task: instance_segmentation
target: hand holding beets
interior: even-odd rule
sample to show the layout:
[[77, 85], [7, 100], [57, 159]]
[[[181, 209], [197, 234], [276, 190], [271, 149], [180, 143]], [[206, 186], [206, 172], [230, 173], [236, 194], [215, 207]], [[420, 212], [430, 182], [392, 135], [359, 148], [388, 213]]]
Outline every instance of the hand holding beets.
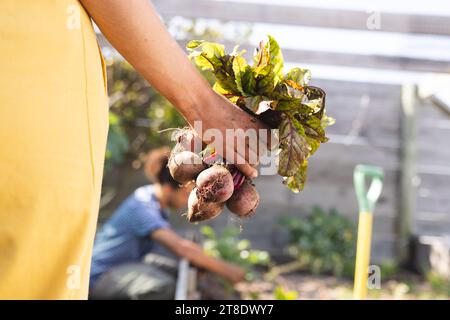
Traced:
[[196, 222], [203, 221], [217, 217], [221, 212], [225, 205], [233, 213], [242, 218], [250, 217], [255, 211], [259, 203], [259, 195], [250, 179], [247, 178], [234, 167], [225, 163], [213, 154], [206, 156], [205, 150], [199, 152], [202, 142], [192, 129], [182, 129], [177, 134], [177, 144], [173, 149], [168, 164], [170, 173], [175, 180], [182, 184], [195, 180], [196, 186], [191, 192], [188, 202], [188, 210], [187, 217], [190, 222]]

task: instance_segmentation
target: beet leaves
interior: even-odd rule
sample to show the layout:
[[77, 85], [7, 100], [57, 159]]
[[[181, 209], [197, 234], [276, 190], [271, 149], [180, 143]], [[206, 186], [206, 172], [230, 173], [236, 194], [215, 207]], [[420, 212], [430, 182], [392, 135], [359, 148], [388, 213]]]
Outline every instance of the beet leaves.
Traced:
[[309, 157], [317, 150], [321, 143], [325, 143], [328, 139], [325, 134], [325, 128], [329, 125], [333, 124], [334, 120], [326, 115], [325, 108], [325, 92], [317, 87], [307, 86], [312, 74], [307, 69], [293, 68], [287, 73], [283, 74], [283, 56], [280, 48], [274, 37], [268, 36], [268, 41], [260, 43], [253, 56], [253, 64], [249, 65], [243, 55], [246, 50], [238, 51], [237, 45], [232, 52], [226, 55], [224, 45], [200, 40], [190, 41], [187, 45], [191, 58], [200, 69], [212, 71], [216, 79], [213, 89], [241, 108], [252, 113], [273, 128], [279, 128], [279, 159], [278, 172], [283, 178], [284, 183], [294, 192], [298, 192], [304, 188]]

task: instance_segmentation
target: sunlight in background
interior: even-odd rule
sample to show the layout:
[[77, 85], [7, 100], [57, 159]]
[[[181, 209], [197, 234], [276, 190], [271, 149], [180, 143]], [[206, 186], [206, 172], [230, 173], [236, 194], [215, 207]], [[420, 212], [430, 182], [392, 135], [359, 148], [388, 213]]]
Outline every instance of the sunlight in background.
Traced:
[[[200, 33], [207, 28], [216, 27], [221, 30], [226, 41], [231, 44], [248, 44], [252, 47], [257, 47], [258, 43], [269, 33], [276, 38], [282, 48], [286, 49], [356, 54], [369, 56], [374, 55], [397, 57], [404, 57], [431, 60], [450, 61], [450, 38], [445, 36], [425, 35], [416, 35], [377, 31], [365, 31], [308, 27], [289, 25], [258, 23], [230, 22], [222, 23], [215, 19], [206, 19], [200, 18], [196, 20], [195, 28]], [[328, 64], [313, 64], [300, 61], [290, 61], [286, 59], [286, 67], [291, 68], [295, 66], [301, 66], [313, 70], [313, 78], [320, 79], [344, 80], [362, 82], [395, 84], [417, 82], [426, 77], [427, 73], [411, 71], [382, 69], [343, 66]], [[250, 36], [244, 43], [236, 39], [236, 35], [242, 29], [250, 27], [251, 31]], [[174, 26], [191, 25], [191, 20], [181, 17], [174, 17], [171, 22]], [[183, 33], [175, 33], [175, 27], [171, 32], [180, 40], [188, 40]]]
[[[432, 63], [436, 61], [450, 62], [450, 36], [388, 32], [376, 30], [351, 30], [347, 29], [310, 27], [296, 25], [265, 23], [254, 23], [238, 21], [221, 21], [209, 18], [196, 18], [194, 28], [199, 35], [206, 29], [219, 30], [224, 39], [229, 45], [240, 44], [246, 44], [255, 47], [268, 33], [275, 37], [282, 48], [300, 51], [308, 51], [314, 56], [314, 52], [331, 54], [335, 53], [366, 57], [371, 57], [419, 59], [423, 61]], [[450, 1], [434, 0], [424, 1], [414, 0], [410, 1], [404, 0], [395, 1], [387, 0], [370, 1], [366, 0], [359, 1], [353, 0], [286, 0], [282, 1], [274, 0], [209, 0], [213, 2], [234, 2], [289, 6], [297, 6], [337, 10], [355, 10], [367, 13], [368, 18], [373, 11], [380, 11], [381, 25], [383, 21], [383, 13], [400, 13], [409, 14], [450, 16]], [[287, 57], [286, 65], [309, 67], [314, 71], [314, 78], [380, 83], [389, 83], [396, 84], [401, 83], [418, 82], [434, 73], [428, 72], [405, 70], [393, 70], [382, 66], [378, 68], [359, 66], [337, 65], [332, 60], [319, 63], [310, 63], [302, 61], [292, 61]], [[170, 31], [181, 43], [192, 37], [192, 33], [183, 32], [183, 27], [192, 27], [192, 20], [181, 16], [165, 17]], [[106, 56], [112, 54], [108, 48], [103, 48]], [[244, 35], [250, 30], [249, 37]]]
[[212, 0], [210, 1], [240, 2], [264, 4], [290, 6], [302, 6], [332, 9], [351, 10], [370, 10], [377, 9], [383, 11], [395, 13], [404, 13], [421, 14], [446, 16], [450, 16], [450, 2], [443, 0], [429, 0], [427, 1], [415, 0], [361, 0], [289, 0]]

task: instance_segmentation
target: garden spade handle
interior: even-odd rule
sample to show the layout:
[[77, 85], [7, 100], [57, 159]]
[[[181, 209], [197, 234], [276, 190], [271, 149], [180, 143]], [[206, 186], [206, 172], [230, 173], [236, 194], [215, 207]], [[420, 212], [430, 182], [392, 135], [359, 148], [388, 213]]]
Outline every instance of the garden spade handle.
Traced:
[[[368, 269], [370, 260], [371, 241], [373, 214], [374, 207], [381, 193], [384, 175], [382, 168], [364, 165], [357, 165], [354, 171], [354, 184], [359, 207], [359, 216], [357, 242], [354, 287], [354, 299], [365, 299], [367, 292]], [[370, 187], [366, 190], [366, 178], [371, 178]]]

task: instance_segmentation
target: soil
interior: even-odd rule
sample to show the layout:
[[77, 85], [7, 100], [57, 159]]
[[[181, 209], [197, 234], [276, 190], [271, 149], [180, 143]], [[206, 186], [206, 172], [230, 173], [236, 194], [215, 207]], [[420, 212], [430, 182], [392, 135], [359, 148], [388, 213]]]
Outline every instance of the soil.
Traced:
[[[242, 299], [275, 299], [274, 291], [277, 286], [281, 286], [285, 290], [296, 291], [298, 295], [298, 299], [306, 300], [311, 299], [352, 299], [353, 280], [349, 279], [344, 279], [331, 276], [318, 276], [305, 273], [295, 273], [277, 277], [274, 281], [269, 282], [261, 280], [251, 282], [236, 284], [236, 289], [240, 294]], [[448, 293], [442, 292], [436, 292], [429, 283], [425, 281], [417, 275], [409, 274], [402, 274], [396, 279], [388, 280], [381, 282], [380, 289], [370, 289], [368, 295], [368, 299], [449, 299]]]
[[222, 279], [215, 275], [207, 272], [199, 272], [197, 275], [197, 289], [199, 293], [199, 299], [204, 300], [240, 300], [241, 296], [239, 292], [233, 289], [233, 287], [222, 280]]

